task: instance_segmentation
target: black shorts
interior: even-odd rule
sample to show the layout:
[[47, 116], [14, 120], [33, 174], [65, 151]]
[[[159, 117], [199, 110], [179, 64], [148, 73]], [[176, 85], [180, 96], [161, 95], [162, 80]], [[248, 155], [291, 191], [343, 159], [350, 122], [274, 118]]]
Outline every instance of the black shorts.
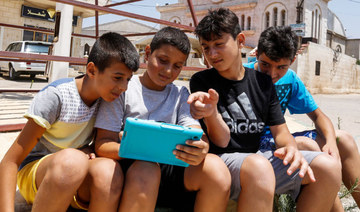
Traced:
[[[170, 208], [177, 212], [193, 212], [196, 196], [197, 191], [186, 191], [184, 184], [184, 177], [185, 167], [169, 165], [164, 164], [160, 164], [161, 172], [161, 179], [157, 201], [156, 207], [163, 208]], [[123, 159], [119, 161], [124, 174], [125, 176], [127, 170], [132, 164], [135, 161], [131, 159]]]
[[186, 191], [184, 184], [184, 177], [185, 167], [161, 164], [161, 179], [158, 198], [157, 203], [157, 207], [163, 207], [170, 208], [176, 211], [181, 212], [189, 212], [193, 211], [197, 192], [193, 191]]

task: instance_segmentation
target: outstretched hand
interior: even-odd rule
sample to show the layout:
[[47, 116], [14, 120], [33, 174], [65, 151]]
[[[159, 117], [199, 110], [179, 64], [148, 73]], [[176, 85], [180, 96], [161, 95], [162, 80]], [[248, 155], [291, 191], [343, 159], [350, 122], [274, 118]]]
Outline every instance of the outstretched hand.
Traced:
[[296, 169], [300, 168], [300, 170], [299, 175], [302, 179], [307, 173], [311, 182], [315, 182], [316, 180], [313, 172], [311, 168], [301, 153], [297, 148], [293, 147], [283, 147], [278, 149], [274, 152], [275, 156], [283, 160], [283, 164], [286, 165], [290, 163], [291, 164], [287, 171], [288, 176], [289, 175], [293, 174], [296, 170]]
[[199, 92], [192, 93], [188, 98], [187, 103], [190, 104], [190, 111], [192, 116], [196, 119], [200, 119], [204, 118], [217, 114], [217, 103], [219, 99], [219, 95], [214, 89], [210, 89], [209, 88], [208, 93], [199, 91]]

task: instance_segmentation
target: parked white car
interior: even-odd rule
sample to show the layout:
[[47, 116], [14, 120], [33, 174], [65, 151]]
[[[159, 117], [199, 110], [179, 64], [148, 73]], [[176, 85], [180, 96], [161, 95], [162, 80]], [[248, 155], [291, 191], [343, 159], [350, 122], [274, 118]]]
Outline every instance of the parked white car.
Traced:
[[[43, 75], [44, 73], [46, 64], [44, 63], [23, 62], [5, 61], [1, 61], [0, 64], [1, 72], [5, 71], [9, 72], [9, 79], [13, 80], [20, 75], [30, 75], [32, 78], [39, 74]], [[18, 52], [38, 54], [43, 54], [48, 55], [49, 48], [52, 44], [47, 42], [35, 41], [17, 41], [11, 43], [4, 51]]]

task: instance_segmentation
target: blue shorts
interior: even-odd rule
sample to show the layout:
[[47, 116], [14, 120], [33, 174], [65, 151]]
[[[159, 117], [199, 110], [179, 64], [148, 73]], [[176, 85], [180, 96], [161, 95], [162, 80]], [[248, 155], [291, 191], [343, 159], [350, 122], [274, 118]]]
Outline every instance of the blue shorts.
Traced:
[[[275, 144], [274, 139], [271, 134], [272, 133], [268, 133], [270, 134], [264, 135], [260, 138], [260, 148], [258, 149], [275, 150], [276, 148]], [[308, 131], [296, 132], [292, 134], [294, 137], [303, 136], [310, 138], [314, 140], [316, 140], [317, 134], [316, 130], [306, 130]]]

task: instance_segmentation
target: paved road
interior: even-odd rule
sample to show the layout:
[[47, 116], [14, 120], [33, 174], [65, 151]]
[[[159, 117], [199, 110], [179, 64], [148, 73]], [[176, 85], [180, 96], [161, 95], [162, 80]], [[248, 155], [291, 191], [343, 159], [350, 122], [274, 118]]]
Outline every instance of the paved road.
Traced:
[[45, 77], [39, 76], [34, 77], [36, 78], [31, 78], [28, 76], [21, 76], [17, 79], [13, 81], [14, 80], [9, 80], [9, 77], [5, 75], [1, 76], [0, 77], [0, 90], [3, 89], [35, 89], [37, 90], [42, 88], [47, 85], [48, 82], [46, 81]]

